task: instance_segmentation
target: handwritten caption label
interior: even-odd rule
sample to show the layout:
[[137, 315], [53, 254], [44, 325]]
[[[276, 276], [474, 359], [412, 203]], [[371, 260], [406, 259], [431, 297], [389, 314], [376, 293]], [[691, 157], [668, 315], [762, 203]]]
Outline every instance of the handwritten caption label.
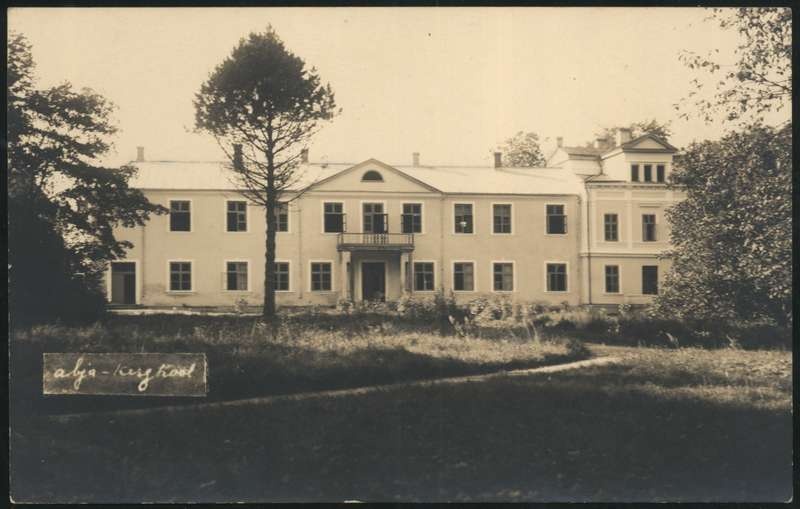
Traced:
[[207, 392], [207, 365], [205, 353], [43, 353], [43, 393], [53, 395], [137, 395], [160, 396], [205, 396]]

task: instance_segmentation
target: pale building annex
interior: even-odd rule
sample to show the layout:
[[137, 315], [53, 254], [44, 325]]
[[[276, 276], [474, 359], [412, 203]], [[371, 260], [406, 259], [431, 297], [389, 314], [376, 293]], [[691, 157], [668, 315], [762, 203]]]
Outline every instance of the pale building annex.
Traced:
[[[501, 154], [496, 153], [494, 167], [438, 167], [423, 165], [415, 152], [410, 165], [391, 165], [371, 158], [358, 164], [310, 163], [306, 151], [300, 169], [304, 176], [279, 212], [276, 273], [279, 305], [334, 305], [340, 298], [397, 300], [404, 294], [431, 296], [440, 288], [461, 300], [490, 295], [505, 295], [516, 301], [585, 304], [647, 303], [657, 292], [670, 260], [659, 257], [669, 246], [669, 230], [664, 211], [682, 196], [665, 185], [676, 149], [656, 136], [646, 135], [630, 140], [630, 132], [622, 129], [616, 140], [598, 140], [593, 147], [558, 146], [543, 168], [504, 168]], [[155, 216], [143, 227], [119, 229], [116, 236], [134, 243], [126, 258], [110, 264], [107, 276], [107, 295], [111, 304], [151, 306], [232, 306], [243, 301], [257, 306], [263, 298], [265, 227], [263, 208], [248, 202], [232, 185], [229, 162], [146, 161], [141, 147], [131, 185], [142, 190], [150, 200], [171, 210], [169, 215]]]

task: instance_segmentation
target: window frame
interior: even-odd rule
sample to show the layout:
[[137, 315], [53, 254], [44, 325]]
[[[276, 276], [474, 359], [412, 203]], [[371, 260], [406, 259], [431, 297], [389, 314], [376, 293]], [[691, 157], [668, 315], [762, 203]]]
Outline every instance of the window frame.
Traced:
[[358, 216], [359, 220], [359, 228], [357, 233], [364, 234], [364, 204], [382, 204], [382, 208], [383, 210], [382, 214], [386, 214], [386, 230], [383, 234], [389, 233], [390, 229], [389, 218], [388, 206], [386, 200], [360, 200], [359, 205], [359, 212]]
[[[451, 260], [451, 288], [454, 293], [474, 293], [478, 291], [478, 287], [477, 264], [475, 260]], [[473, 290], [459, 290], [455, 288], [455, 268], [456, 264], [471, 264], [472, 266]]]
[[[249, 233], [250, 227], [250, 223], [249, 204], [247, 200], [243, 199], [225, 199], [223, 231], [226, 233], [230, 233], [234, 234], [243, 233]], [[232, 231], [228, 229], [228, 212], [229, 203], [233, 202], [245, 202], [245, 230], [240, 230]]]
[[[175, 294], [189, 294], [196, 293], [195, 279], [194, 260], [190, 259], [168, 259], [166, 262], [166, 293]], [[190, 279], [189, 277], [190, 286], [190, 290], [173, 290], [171, 286], [171, 263], [190, 263]]]
[[[544, 263], [544, 289], [545, 293], [566, 294], [570, 292], [570, 287], [569, 276], [570, 272], [569, 267], [569, 262], [557, 260], [546, 260]], [[549, 280], [548, 265], [564, 265], [565, 269], [564, 275], [565, 289], [563, 290], [552, 290], [548, 289], [549, 285]]]
[[280, 224], [278, 211], [276, 211], [276, 222], [277, 226], [276, 231], [277, 234], [291, 234], [291, 224], [290, 201], [279, 201], [277, 207], [279, 210], [281, 206], [285, 206], [286, 210], [286, 230], [281, 230], [279, 226]]
[[[616, 212], [609, 212], [603, 214], [603, 242], [612, 242], [616, 243], [620, 242], [620, 225], [619, 218], [620, 214]], [[608, 216], [614, 216], [615, 219], [614, 224], [615, 239], [609, 239], [607, 233], [608, 233], [607, 226], [608, 226], [607, 219]]]
[[276, 286], [275, 293], [288, 293], [293, 292], [292, 286], [292, 264], [291, 260], [283, 259], [276, 259], [274, 263], [277, 264], [281, 263], [282, 264], [286, 264], [288, 269], [288, 278], [287, 276], [288, 289], [284, 290], [277, 289], [277, 278], [276, 281]]
[[630, 163], [630, 181], [637, 183], [641, 182], [642, 173], [640, 172], [641, 168], [641, 164], [637, 163]]
[[[240, 293], [252, 293], [251, 286], [251, 272], [250, 268], [251, 264], [249, 259], [227, 259], [223, 261], [223, 292]], [[246, 281], [247, 289], [243, 290], [239, 289], [233, 289], [228, 288], [228, 263], [242, 263], [246, 264]]]
[[[569, 215], [565, 212], [567, 212], [567, 206], [566, 202], [548, 202], [544, 204], [544, 232], [546, 236], [567, 236], [569, 232], [568, 222]], [[563, 206], [564, 228], [564, 233], [549, 233], [549, 225], [547, 209], [548, 206]]]
[[[308, 291], [312, 293], [329, 293], [335, 291], [335, 275], [333, 259], [314, 259], [308, 261]], [[330, 268], [330, 289], [313, 289], [313, 264], [327, 264]]]
[[655, 183], [666, 183], [666, 164], [662, 163], [663, 164], [656, 164], [656, 176]]
[[[166, 227], [168, 233], [175, 233], [182, 234], [193, 233], [193, 212], [194, 210], [193, 199], [189, 198], [171, 198], [171, 197], [167, 199], [169, 213], [167, 216]], [[189, 202], [189, 229], [185, 231], [183, 230], [172, 230], [172, 223], [171, 219], [172, 209], [172, 202]]]
[[[513, 202], [491, 202], [490, 207], [491, 212], [490, 217], [490, 233], [493, 235], [504, 236], [515, 235], [514, 206]], [[507, 206], [509, 207], [509, 232], [496, 232], [494, 219], [495, 217], [495, 205]], [[473, 222], [474, 224], [474, 217]]]
[[[603, 293], [606, 295], [622, 295], [622, 285], [621, 268], [619, 264], [604, 264], [604, 280]], [[608, 276], [607, 269], [610, 267], [616, 267], [617, 271], [617, 292], [610, 292], [608, 289]]]
[[[641, 284], [641, 294], [651, 296], [659, 295], [660, 286], [659, 281], [659, 265], [642, 265], [640, 270]], [[655, 293], [649, 293], [645, 292], [645, 268], [655, 268]]]
[[[516, 264], [514, 260], [492, 260], [490, 263], [491, 270], [490, 271], [490, 288], [492, 293], [498, 293], [509, 294], [517, 292], [518, 285], [517, 284], [517, 277]], [[497, 264], [510, 264], [512, 268], [512, 290], [496, 290], [494, 285], [495, 265]]]
[[[658, 242], [657, 222], [657, 214], [653, 213], [642, 213], [641, 216], [641, 224], [642, 228], [641, 233], [641, 242], [645, 243]], [[647, 230], [646, 225], [649, 224], [653, 224], [653, 239], [647, 239], [645, 234]], [[645, 223], [645, 217], [651, 216], [654, 218], [652, 223]]]
[[[419, 260], [413, 259], [411, 266], [412, 288], [414, 293], [432, 293], [436, 292], [437, 284], [437, 264], [435, 260]], [[423, 290], [417, 289], [416, 284], [417, 280], [416, 279], [417, 272], [416, 267], [417, 264], [423, 264], [432, 264], [432, 270], [433, 280], [432, 289], [428, 290]], [[388, 264], [387, 266], [387, 272], [388, 270]]]
[[642, 165], [642, 181], [646, 183], [654, 183], [653, 174], [653, 163], [646, 163]]
[[[400, 232], [410, 234], [417, 235], [421, 235], [425, 233], [425, 210], [424, 212], [425, 207], [423, 202], [406, 201], [401, 203], [401, 212], [400, 219], [401, 223], [400, 228]], [[420, 205], [420, 211], [419, 215], [420, 219], [420, 232], [403, 232], [403, 218], [405, 214], [404, 209], [405, 205]]]
[[[340, 233], [347, 233], [346, 215], [346, 202], [343, 200], [339, 201], [325, 200], [321, 200], [321, 233], [324, 235], [337, 235]], [[325, 209], [325, 205], [330, 203], [331, 204], [340, 204], [342, 207], [342, 211], [341, 213], [343, 217], [342, 224], [342, 232], [329, 232], [325, 230], [325, 218], [326, 214]]]
[[[360, 180], [363, 182], [373, 183], [378, 182], [382, 183], [386, 181], [385, 180], [381, 172], [375, 169], [367, 169], [362, 175]], [[364, 178], [369, 174], [375, 174], [380, 178], [376, 179], [368, 179]]]
[[[452, 234], [462, 236], [476, 235], [477, 231], [476, 211], [476, 207], [475, 202], [461, 201], [455, 201], [457, 202], [452, 202], [452, 206], [451, 210], [452, 216], [451, 215]], [[471, 207], [472, 227], [472, 232], [460, 232], [456, 231], [456, 205], [468, 205]]]

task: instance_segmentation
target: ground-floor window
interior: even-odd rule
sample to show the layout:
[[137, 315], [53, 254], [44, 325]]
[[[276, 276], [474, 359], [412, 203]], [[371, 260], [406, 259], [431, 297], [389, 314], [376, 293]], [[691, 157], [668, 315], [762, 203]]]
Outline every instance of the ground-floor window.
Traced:
[[226, 262], [226, 289], [230, 291], [248, 291], [248, 262]]
[[615, 265], [606, 265], [605, 268], [605, 293], [619, 293], [620, 290], [619, 285], [619, 266]]
[[289, 282], [289, 275], [290, 275], [288, 262], [275, 262], [275, 287], [276, 291], [289, 291], [290, 287]]
[[510, 292], [514, 290], [514, 278], [513, 274], [514, 266], [512, 262], [495, 262], [493, 265], [493, 291], [499, 291]]
[[474, 263], [470, 262], [456, 262], [453, 266], [453, 289], [456, 291], [474, 291]]
[[330, 262], [315, 262], [311, 264], [311, 291], [330, 291], [332, 288], [332, 268]]
[[546, 284], [548, 292], [567, 292], [567, 266], [563, 263], [548, 263], [546, 266], [547, 279]]
[[414, 262], [414, 291], [433, 291], [435, 287], [434, 266], [433, 262]]
[[649, 295], [658, 295], [658, 266], [642, 266], [642, 294]]
[[169, 285], [170, 291], [192, 291], [192, 281], [191, 272], [192, 266], [191, 262], [169, 262], [170, 277], [170, 281]]

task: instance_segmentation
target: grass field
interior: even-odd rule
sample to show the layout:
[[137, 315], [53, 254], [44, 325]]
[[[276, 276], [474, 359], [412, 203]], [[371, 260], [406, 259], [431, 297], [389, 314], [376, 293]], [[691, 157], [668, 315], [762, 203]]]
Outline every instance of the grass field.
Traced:
[[[16, 500], [73, 502], [208, 501], [585, 501], [787, 501], [791, 496], [792, 432], [790, 351], [760, 351], [638, 348], [591, 345], [594, 354], [623, 356], [624, 363], [546, 375], [497, 379], [456, 385], [411, 388], [375, 393], [199, 411], [185, 410], [157, 418], [140, 416], [94, 419], [58, 424], [41, 417], [30, 417], [12, 432], [12, 494]], [[435, 343], [417, 338], [418, 344], [432, 358]], [[506, 353], [494, 350], [486, 359], [507, 360]], [[451, 355], [456, 346], [442, 346]], [[465, 352], [459, 357], [468, 361], [472, 354]]]

